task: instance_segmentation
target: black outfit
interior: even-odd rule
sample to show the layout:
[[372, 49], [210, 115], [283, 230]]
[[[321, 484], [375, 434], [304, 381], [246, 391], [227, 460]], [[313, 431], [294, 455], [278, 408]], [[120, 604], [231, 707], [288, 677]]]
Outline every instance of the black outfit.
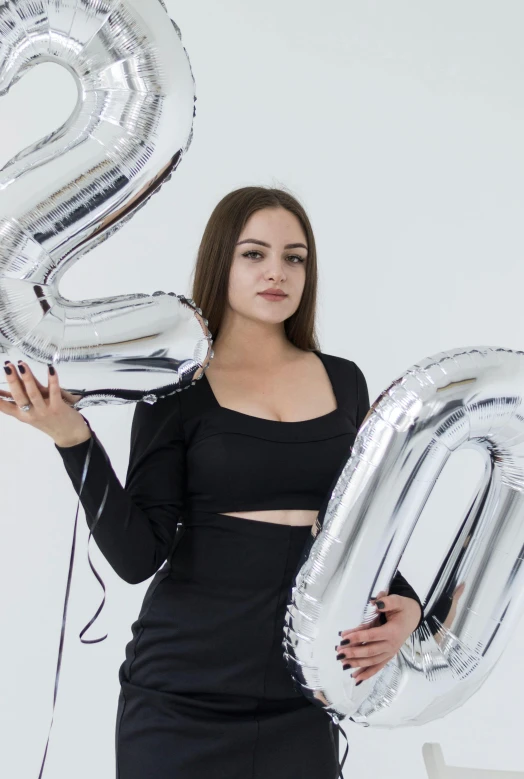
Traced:
[[[300, 422], [280, 422], [247, 415], [218, 405], [205, 374], [187, 389], [153, 403], [137, 403], [132, 424], [130, 456], [125, 488], [121, 485], [95, 432], [86, 443], [57, 448], [78, 494], [87, 451], [91, 456], [80, 498], [97, 545], [118, 575], [129, 583], [140, 583], [153, 575], [118, 674], [121, 684], [116, 727], [117, 778], [122, 779], [333, 779], [338, 776], [338, 735], [327, 712], [308, 700], [294, 683], [283, 658], [282, 637], [287, 600], [303, 553], [312, 536], [312, 526], [293, 526], [224, 515], [219, 512], [271, 509], [321, 509], [327, 503], [370, 403], [363, 373], [353, 361], [316, 351], [330, 377], [338, 407], [328, 414]], [[398, 571], [389, 590], [421, 600]]]

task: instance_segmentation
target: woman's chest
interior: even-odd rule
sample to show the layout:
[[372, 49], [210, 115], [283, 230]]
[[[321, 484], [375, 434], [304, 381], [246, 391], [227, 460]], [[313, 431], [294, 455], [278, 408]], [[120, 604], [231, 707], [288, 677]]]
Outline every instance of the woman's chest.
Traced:
[[214, 412], [203, 416], [188, 429], [186, 447], [186, 482], [189, 501], [197, 507], [213, 510], [239, 511], [253, 509], [318, 509], [331, 485], [334, 475], [350, 455], [356, 432], [354, 425], [344, 414], [334, 415], [320, 425], [281, 427], [287, 423], [275, 423], [268, 428], [239, 418], [232, 419], [228, 414]]

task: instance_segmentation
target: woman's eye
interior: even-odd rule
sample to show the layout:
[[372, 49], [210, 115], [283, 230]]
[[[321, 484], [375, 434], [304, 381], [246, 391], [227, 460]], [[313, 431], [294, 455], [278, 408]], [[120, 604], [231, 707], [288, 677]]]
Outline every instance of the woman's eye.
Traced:
[[[304, 258], [298, 255], [289, 255], [288, 258], [296, 259], [300, 262], [298, 263], [291, 263], [293, 264], [297, 264], [305, 262]], [[248, 256], [256, 254], [256, 255], [260, 255], [261, 253], [255, 250], [251, 250], [243, 254], [243, 256], [249, 257]]]

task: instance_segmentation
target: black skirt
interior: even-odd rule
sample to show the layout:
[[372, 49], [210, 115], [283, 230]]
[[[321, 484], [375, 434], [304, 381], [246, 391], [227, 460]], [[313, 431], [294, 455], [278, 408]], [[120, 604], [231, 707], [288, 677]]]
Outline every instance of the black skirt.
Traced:
[[185, 530], [173, 553], [153, 578], [145, 596], [138, 619], [132, 624], [132, 640], [126, 645], [126, 658], [119, 670], [121, 689], [118, 703], [115, 742], [118, 779], [335, 779], [339, 774], [339, 736], [328, 713], [308, 700], [294, 683], [284, 661], [282, 643], [285, 612], [296, 569], [311, 530], [310, 526], [292, 526], [206, 512], [195, 512], [185, 519]]

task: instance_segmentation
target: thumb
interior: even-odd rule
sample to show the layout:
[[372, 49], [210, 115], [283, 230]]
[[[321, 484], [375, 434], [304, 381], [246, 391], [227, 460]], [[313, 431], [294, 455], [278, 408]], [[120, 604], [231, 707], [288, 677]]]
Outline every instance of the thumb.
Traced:
[[394, 594], [392, 595], [382, 596], [376, 599], [374, 603], [379, 613], [381, 613], [396, 610], [399, 608], [400, 604], [398, 600], [399, 596]]

